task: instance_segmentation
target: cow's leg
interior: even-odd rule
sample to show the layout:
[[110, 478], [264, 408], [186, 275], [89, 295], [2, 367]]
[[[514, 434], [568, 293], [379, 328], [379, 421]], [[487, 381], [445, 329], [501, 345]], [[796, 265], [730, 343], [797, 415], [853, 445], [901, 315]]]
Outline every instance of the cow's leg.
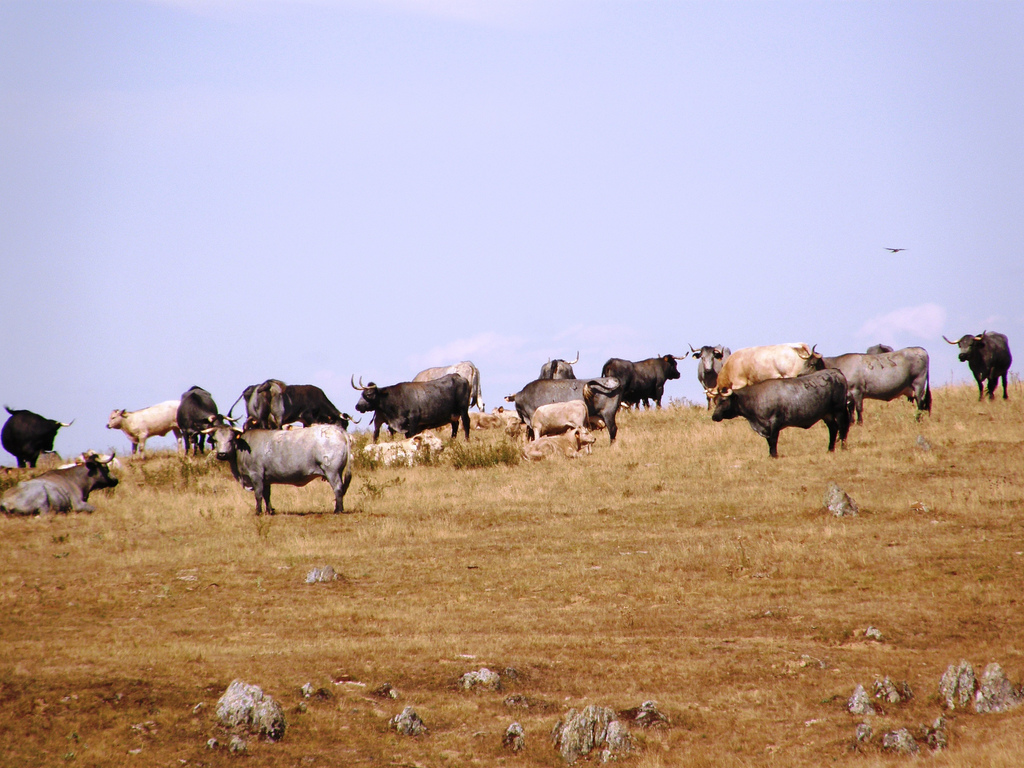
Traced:
[[1008, 399], [1007, 392], [1007, 380], [1008, 372], [1004, 372], [1002, 375], [1003, 400]]
[[[859, 395], [855, 397], [855, 405], [857, 424], [862, 426], [863, 422], [862, 416], [863, 410], [863, 403], [864, 399], [863, 395]], [[852, 413], [851, 418], [852, 420]]]
[[769, 454], [771, 458], [778, 458], [777, 449], [777, 444], [780, 430], [772, 426], [766, 439], [769, 447]]
[[381, 425], [375, 415], [374, 423], [373, 440], [374, 443], [377, 443], [378, 441]]
[[835, 416], [829, 415], [823, 419], [829, 431], [829, 437], [828, 452], [834, 452], [836, 440], [838, 433], [838, 426]]
[[998, 385], [998, 376], [989, 376], [988, 383], [988, 395], [990, 400], [994, 400], [995, 390]]
[[610, 438], [610, 444], [614, 444], [617, 433], [617, 427], [615, 423], [615, 411], [610, 409], [603, 413], [602, 416], [608, 429]]
[[984, 395], [984, 380], [979, 373], [979, 375], [976, 375], [976, 379], [979, 390], [979, 402], [983, 399]]
[[[465, 439], [469, 441], [470, 425], [470, 421], [468, 407], [461, 413], [461, 417]], [[457, 432], [457, 423], [452, 425]], [[453, 433], [453, 438], [456, 436]]]

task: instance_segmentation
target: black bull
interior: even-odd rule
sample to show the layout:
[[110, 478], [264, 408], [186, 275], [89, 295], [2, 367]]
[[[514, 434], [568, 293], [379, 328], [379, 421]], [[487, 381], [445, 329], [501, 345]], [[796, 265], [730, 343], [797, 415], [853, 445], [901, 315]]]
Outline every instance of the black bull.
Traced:
[[712, 415], [715, 422], [738, 417], [746, 418], [752, 429], [767, 440], [771, 458], [778, 458], [777, 444], [780, 431], [787, 427], [809, 428], [820, 420], [825, 422], [829, 431], [829, 452], [834, 451], [837, 434], [845, 447], [850, 421], [850, 414], [847, 402], [847, 381], [840, 370], [826, 370], [799, 377], [768, 380], [735, 390], [721, 397]]
[[40, 453], [53, 450], [54, 439], [59, 429], [71, 425], [49, 419], [27, 410], [14, 410], [5, 406], [10, 416], [0, 431], [0, 442], [5, 450], [15, 456], [19, 467], [35, 467]]
[[1007, 378], [1012, 359], [1007, 338], [1004, 334], [986, 331], [977, 336], [963, 335], [956, 343], [943, 336], [944, 340], [959, 347], [959, 361], [968, 363], [979, 389], [979, 401], [983, 399], [985, 387], [983, 383], [987, 381], [989, 400], [994, 399], [994, 394], [1000, 378], [1002, 379], [1003, 399], [1007, 399]]
[[662, 408], [662, 400], [666, 381], [680, 378], [677, 362], [677, 357], [666, 355], [635, 362], [616, 358], [608, 359], [602, 370], [602, 377], [611, 377], [618, 378], [623, 386], [622, 402], [629, 405], [637, 405], [642, 402], [646, 409], [650, 407], [650, 400], [654, 400], [658, 408]]
[[622, 401], [623, 385], [618, 379], [611, 377], [590, 379], [554, 380], [538, 379], [528, 384], [516, 394], [507, 396], [506, 401], [515, 403], [517, 412], [532, 438], [532, 418], [536, 409], [543, 405], [580, 400], [586, 403], [590, 416], [602, 418], [608, 429], [610, 440], [614, 444], [617, 432], [615, 415]]
[[568, 361], [561, 359], [550, 359], [541, 367], [538, 379], [554, 379], [559, 380], [576, 378], [572, 366], [579, 362], [579, 352], [577, 352], [576, 358], [572, 361]]
[[405, 382], [385, 387], [379, 387], [372, 382], [365, 386], [356, 385], [353, 377], [351, 385], [362, 393], [355, 409], [362, 413], [374, 412], [374, 424], [373, 441], [377, 442], [381, 427], [386, 424], [391, 432], [402, 432], [407, 439], [428, 429], [451, 425], [453, 438], [457, 435], [459, 422], [461, 418], [466, 441], [469, 439], [470, 421], [469, 414], [470, 384], [459, 374], [449, 374], [438, 379], [422, 382]]

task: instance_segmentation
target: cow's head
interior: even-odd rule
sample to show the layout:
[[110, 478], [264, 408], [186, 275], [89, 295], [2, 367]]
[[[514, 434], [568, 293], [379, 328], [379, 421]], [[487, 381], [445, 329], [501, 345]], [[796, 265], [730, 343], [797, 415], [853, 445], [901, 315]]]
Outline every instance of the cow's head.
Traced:
[[365, 413], [378, 410], [381, 404], [382, 396], [382, 391], [375, 383], [371, 382], [364, 386], [361, 377], [358, 385], [355, 383], [353, 374], [351, 383], [353, 388], [361, 392], [360, 398], [355, 407], [361, 413]]
[[699, 369], [709, 373], [717, 373], [721, 368], [726, 357], [730, 354], [729, 350], [722, 345], [712, 346], [706, 345], [697, 350], [690, 344], [691, 354], [692, 357], [700, 360]]
[[802, 345], [796, 349], [798, 356], [805, 360], [805, 364], [803, 373], [805, 374], [825, 369], [825, 363], [822, 354], [816, 352], [816, 344], [808, 350], [806, 349], [806, 345]]
[[666, 379], [671, 380], [680, 378], [677, 362], [678, 359], [685, 359], [685, 355], [680, 358], [670, 355], [663, 356], [659, 356], [664, 372]]
[[122, 425], [124, 416], [126, 415], [126, 409], [121, 409], [119, 410], [113, 410], [109, 417], [107, 427], [109, 429], [119, 429]]
[[714, 405], [714, 410], [712, 414], [712, 420], [716, 422], [733, 418], [739, 414], [736, 408], [736, 400], [730, 387], [722, 390], [715, 390], [711, 389], [707, 390], [709, 398]]
[[110, 474], [110, 465], [115, 457], [115, 452], [105, 457], [90, 451], [82, 455], [83, 463], [87, 470], [89, 490], [117, 487], [119, 480]]
[[963, 336], [956, 342], [949, 340], [943, 334], [943, 339], [949, 343], [959, 347], [959, 352], [958, 359], [962, 362], [968, 361], [983, 344], [986, 331], [981, 334], [976, 336], [968, 334]]
[[202, 434], [207, 435], [214, 448], [217, 458], [221, 460], [227, 460], [240, 448], [247, 448], [242, 437], [243, 431], [235, 426], [232, 421], [221, 417], [217, 422], [202, 430]]
[[576, 427], [573, 434], [577, 451], [583, 451], [587, 453], [591, 452], [590, 448], [596, 441], [596, 437], [586, 428]]

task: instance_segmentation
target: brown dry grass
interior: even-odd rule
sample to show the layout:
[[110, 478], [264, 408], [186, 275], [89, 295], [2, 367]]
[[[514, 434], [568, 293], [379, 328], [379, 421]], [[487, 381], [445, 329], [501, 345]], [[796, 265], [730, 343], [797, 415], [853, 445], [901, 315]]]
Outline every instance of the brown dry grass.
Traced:
[[[1024, 480], [1024, 390], [1016, 384], [1009, 402], [979, 403], [969, 386], [936, 390], [933, 416], [917, 423], [907, 402], [867, 403], [864, 427], [852, 427], [849, 450], [828, 456], [826, 428], [784, 431], [778, 461], [768, 460], [766, 443], [738, 421], [715, 425], [701, 408], [621, 415], [619, 444], [611, 450], [602, 432], [592, 457], [462, 471], [447, 465], [357, 470], [345, 507], [355, 513], [334, 517], [326, 484], [274, 489], [277, 517], [255, 519], [252, 500], [212, 458], [186, 462], [168, 453], [126, 467], [118, 489], [95, 493], [96, 514], [1, 520], [5, 552], [0, 577], [0, 760], [5, 765], [220, 765], [241, 759], [252, 765], [560, 765], [547, 736], [562, 711], [590, 703], [623, 709], [654, 698], [673, 725], [638, 733], [637, 766], [903, 765], [874, 745], [850, 751], [856, 719], [844, 710], [854, 686], [885, 675], [911, 683], [917, 697], [872, 719], [875, 732], [932, 721], [940, 712], [936, 685], [946, 666], [965, 657], [978, 667], [998, 660], [1015, 683], [1024, 678]], [[225, 737], [214, 720], [215, 701], [234, 677], [260, 685], [285, 705], [289, 728], [279, 744], [251, 741], [245, 759], [205, 748], [210, 736]], [[949, 750], [927, 758], [935, 766], [1020, 766], [1024, 708], [1004, 715], [954, 714]], [[483, 667], [520, 672], [500, 693], [460, 693], [453, 686], [463, 673]], [[822, 511], [824, 490], [833, 479], [861, 504], [861, 516], [839, 520]], [[431, 729], [422, 739], [402, 738], [387, 729], [387, 720], [411, 704]], [[514, 719], [526, 730], [527, 750], [516, 757], [502, 751], [501, 736]], [[295, 711], [306, 681], [330, 689], [334, 697]], [[330, 564], [344, 576], [333, 584], [305, 585], [306, 572]], [[401, 693], [396, 701], [375, 699], [368, 692], [387, 681]], [[511, 710], [502, 702], [511, 693], [527, 697], [535, 706]], [[862, 636], [869, 624], [885, 633], [881, 645]], [[497, 442], [497, 433], [476, 433], [473, 441]], [[915, 446], [919, 434], [933, 445], [929, 452]]]

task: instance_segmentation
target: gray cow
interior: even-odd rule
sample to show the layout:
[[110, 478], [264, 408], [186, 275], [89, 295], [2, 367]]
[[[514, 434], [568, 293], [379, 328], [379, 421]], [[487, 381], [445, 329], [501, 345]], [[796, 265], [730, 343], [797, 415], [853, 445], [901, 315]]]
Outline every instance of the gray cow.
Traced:
[[515, 403], [516, 409], [521, 421], [526, 424], [529, 440], [534, 438], [532, 423], [534, 412], [542, 405], [580, 400], [586, 403], [590, 418], [601, 418], [608, 429], [611, 444], [615, 442], [617, 431], [615, 416], [622, 400], [624, 389], [621, 381], [613, 377], [603, 377], [590, 379], [552, 380], [539, 379], [531, 382], [518, 392], [504, 397], [507, 402]]
[[855, 353], [823, 358], [826, 368], [841, 370], [847, 380], [850, 415], [852, 419], [855, 410], [858, 424], [862, 424], [863, 399], [890, 401], [902, 395], [917, 405], [919, 419], [922, 412], [930, 412], [932, 400], [929, 382], [929, 355], [923, 347], [909, 347], [893, 352], [875, 355]]
[[11, 514], [30, 515], [58, 512], [92, 512], [96, 509], [87, 502], [91, 490], [114, 488], [119, 481], [110, 475], [108, 466], [114, 458], [114, 453], [104, 459], [91, 452], [83, 464], [49, 471], [35, 478], [23, 481], [6, 492], [0, 500], [0, 510]]
[[[690, 345], [692, 357], [699, 360], [697, 372], [697, 376], [700, 383], [707, 392], [717, 387], [718, 375], [731, 352], [729, 348], [722, 345], [711, 346], [707, 345], [702, 346], [699, 350]], [[707, 398], [709, 411], [712, 406], [712, 399], [709, 393]]]
[[840, 370], [825, 370], [793, 378], [771, 379], [733, 390], [719, 397], [712, 418], [716, 422], [743, 416], [755, 432], [768, 440], [770, 458], [778, 458], [777, 444], [780, 431], [787, 427], [809, 428], [819, 421], [825, 421], [829, 431], [828, 452], [834, 451], [837, 435], [845, 447], [850, 421], [847, 399], [847, 381]]
[[343, 498], [351, 481], [350, 444], [343, 428], [337, 425], [319, 424], [306, 428], [291, 430], [256, 430], [242, 431], [232, 426], [216, 425], [204, 431], [210, 437], [216, 452], [217, 458], [228, 462], [235, 478], [255, 493], [256, 515], [262, 515], [264, 502], [268, 514], [274, 514], [270, 496], [273, 483], [304, 486], [317, 477], [325, 478], [335, 493], [335, 513], [343, 512]]

